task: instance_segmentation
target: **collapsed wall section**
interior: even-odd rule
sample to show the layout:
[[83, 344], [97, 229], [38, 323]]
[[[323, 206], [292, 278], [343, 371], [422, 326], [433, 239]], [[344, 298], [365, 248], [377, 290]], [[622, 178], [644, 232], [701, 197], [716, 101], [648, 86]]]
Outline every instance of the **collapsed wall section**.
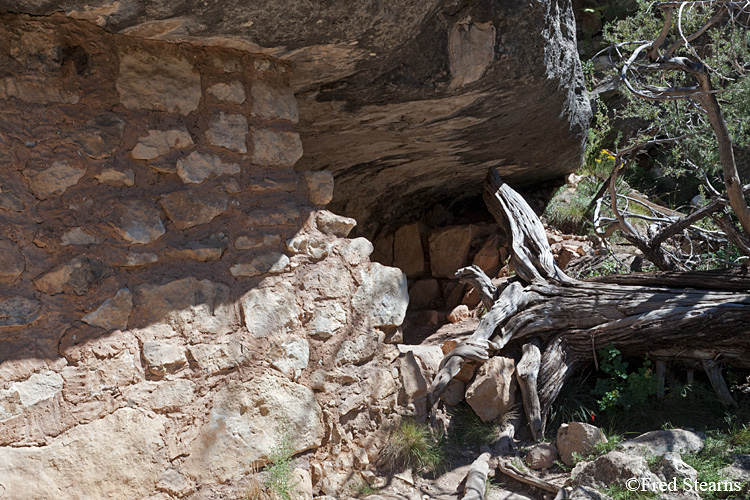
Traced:
[[427, 385], [413, 356], [406, 361], [396, 347], [384, 344], [385, 335], [402, 322], [409, 301], [402, 271], [370, 262], [373, 245], [363, 238], [345, 238], [356, 222], [321, 209], [332, 198], [333, 180], [328, 172], [296, 174], [292, 168], [303, 152], [295, 127], [298, 109], [288, 82], [290, 68], [280, 61], [235, 50], [200, 47], [108, 34], [91, 25], [58, 15], [45, 18], [0, 14], [0, 383], [0, 491], [7, 498], [180, 498], [216, 489], [240, 491], [242, 478], [265, 463], [282, 436], [289, 436], [295, 453], [306, 453], [302, 474], [319, 491], [336, 492], [349, 476], [335, 472], [370, 464], [390, 427], [398, 421], [396, 406], [424, 397]]

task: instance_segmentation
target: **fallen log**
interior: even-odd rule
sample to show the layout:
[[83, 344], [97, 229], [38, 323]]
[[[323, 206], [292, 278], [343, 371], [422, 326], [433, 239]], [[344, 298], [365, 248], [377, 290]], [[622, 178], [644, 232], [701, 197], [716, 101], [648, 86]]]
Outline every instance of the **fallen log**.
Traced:
[[485, 494], [487, 479], [489, 472], [489, 467], [490, 453], [482, 453], [471, 465], [465, 481], [463, 500], [485, 500]]
[[[700, 366], [706, 359], [714, 363], [704, 369], [716, 380], [714, 386], [727, 405], [731, 403], [719, 380], [722, 364], [730, 364], [739, 368], [750, 368], [750, 337], [746, 333], [746, 325], [750, 323], [750, 273], [742, 270], [724, 273], [707, 272], [664, 273], [653, 275], [608, 276], [606, 280], [580, 281], [568, 277], [555, 264], [542, 224], [525, 201], [491, 170], [485, 183], [484, 199], [490, 211], [511, 238], [511, 258], [518, 276], [501, 291], [474, 333], [445, 356], [427, 395], [431, 403], [436, 404], [448, 383], [468, 360], [483, 362], [504, 350], [510, 342], [523, 344], [534, 338], [540, 342], [540, 362], [536, 384], [542, 430], [551, 405], [570, 374], [595, 362], [597, 349], [613, 344], [624, 356], [649, 357], [665, 362], [683, 362], [691, 366]], [[524, 400], [530, 422], [535, 422], [537, 440], [540, 436], [533, 403], [528, 406]], [[490, 282], [488, 277], [472, 277], [478, 283]], [[530, 381], [525, 383], [525, 393], [531, 394]]]

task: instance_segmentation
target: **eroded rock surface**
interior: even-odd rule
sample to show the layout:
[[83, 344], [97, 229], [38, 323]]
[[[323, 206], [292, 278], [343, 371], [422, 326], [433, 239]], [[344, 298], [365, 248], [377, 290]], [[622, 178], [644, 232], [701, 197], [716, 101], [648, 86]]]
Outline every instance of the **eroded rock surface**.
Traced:
[[[244, 2], [237, 0], [195, 5], [185, 0], [118, 1], [64, 0], [53, 3], [0, 0], [0, 9], [46, 15], [61, 11], [72, 17], [90, 20], [110, 31], [174, 41], [222, 45], [271, 55], [293, 63], [292, 89], [258, 85], [249, 90], [253, 116], [297, 122], [306, 154], [297, 168], [308, 170], [331, 169], [337, 181], [332, 210], [359, 220], [359, 234], [371, 236], [381, 222], [419, 212], [440, 201], [478, 195], [488, 167], [498, 167], [505, 180], [517, 187], [559, 177], [577, 168], [591, 111], [585, 92], [575, 41], [576, 27], [570, 2], [547, 0], [529, 3], [514, 1], [398, 0], [386, 3], [370, 0], [309, 5], [299, 0]], [[194, 63], [175, 53], [156, 59], [134, 49], [120, 52], [121, 76], [116, 84], [126, 106], [132, 109], [154, 109], [186, 114], [199, 107], [200, 85]], [[0, 86], [0, 93], [35, 102], [78, 102], [75, 90], [36, 85], [10, 78]], [[242, 104], [244, 95], [230, 80], [215, 83], [208, 92], [213, 99]], [[256, 158], [290, 161], [262, 145]], [[234, 60], [217, 63], [230, 73], [240, 71]], [[282, 134], [276, 142], [288, 141]]]

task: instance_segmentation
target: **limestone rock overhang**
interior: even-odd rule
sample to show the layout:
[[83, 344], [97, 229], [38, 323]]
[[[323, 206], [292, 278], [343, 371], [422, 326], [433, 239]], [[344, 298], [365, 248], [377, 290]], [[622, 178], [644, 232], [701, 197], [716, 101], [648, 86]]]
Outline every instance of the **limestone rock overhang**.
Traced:
[[358, 234], [371, 236], [383, 225], [405, 218], [413, 218], [435, 203], [451, 204], [479, 194], [486, 169], [496, 166], [505, 180], [516, 187], [526, 187], [573, 172], [579, 163], [591, 113], [576, 47], [574, 18], [570, 0], [386, 0], [313, 1], [301, 0], [79, 0], [33, 1], [0, 0], [0, 9], [43, 16], [62, 11], [68, 16], [87, 19], [111, 31], [135, 36], [201, 44], [229, 46], [289, 60], [295, 65], [292, 82], [299, 104], [299, 129], [305, 153], [296, 170], [332, 170], [337, 181], [331, 210], [358, 219]]

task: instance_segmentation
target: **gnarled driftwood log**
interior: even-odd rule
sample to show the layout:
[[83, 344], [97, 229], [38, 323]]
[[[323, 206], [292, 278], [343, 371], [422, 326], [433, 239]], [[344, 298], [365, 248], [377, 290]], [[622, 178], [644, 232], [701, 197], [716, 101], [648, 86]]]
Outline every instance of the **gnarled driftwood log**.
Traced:
[[[650, 356], [659, 361], [684, 361], [692, 365], [702, 364], [712, 378], [714, 386], [727, 404], [732, 402], [722, 386], [721, 365], [727, 363], [743, 368], [750, 368], [750, 338], [746, 331], [750, 318], [750, 273], [745, 269], [722, 273], [713, 272], [661, 273], [649, 275], [610, 276], [602, 280], [580, 281], [570, 278], [556, 266], [542, 224], [524, 199], [503, 182], [495, 171], [491, 170], [485, 183], [484, 199], [489, 209], [511, 238], [512, 262], [518, 276], [498, 293], [485, 285], [491, 281], [477, 268], [467, 268], [458, 272], [461, 280], [478, 283], [484, 289], [483, 298], [497, 296], [475, 332], [445, 356], [429, 391], [429, 402], [436, 405], [448, 383], [468, 360], [483, 362], [502, 350], [512, 341], [526, 345], [518, 374], [525, 406], [535, 439], [541, 438], [548, 412], [568, 376], [574, 371], [594, 362], [597, 349], [613, 344], [626, 356]], [[536, 355], [529, 341], [538, 342], [539, 358], [537, 369]]]

